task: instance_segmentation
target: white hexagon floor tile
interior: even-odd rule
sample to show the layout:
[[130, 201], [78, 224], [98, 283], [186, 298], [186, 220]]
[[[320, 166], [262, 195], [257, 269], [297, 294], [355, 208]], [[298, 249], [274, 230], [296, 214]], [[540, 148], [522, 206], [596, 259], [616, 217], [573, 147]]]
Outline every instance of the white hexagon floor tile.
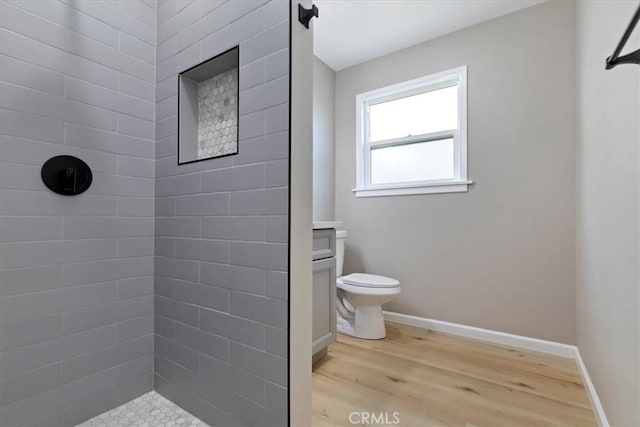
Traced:
[[205, 423], [182, 409], [157, 393], [152, 391], [144, 395], [118, 407], [93, 418], [77, 426], [78, 427], [209, 427]]

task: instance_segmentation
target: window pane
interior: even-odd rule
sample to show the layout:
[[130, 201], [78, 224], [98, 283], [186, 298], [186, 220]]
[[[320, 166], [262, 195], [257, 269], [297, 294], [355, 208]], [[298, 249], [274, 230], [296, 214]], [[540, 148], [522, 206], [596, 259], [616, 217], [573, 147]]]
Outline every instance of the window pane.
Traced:
[[440, 180], [454, 179], [454, 143], [453, 138], [380, 148], [371, 148], [371, 184], [379, 184], [417, 181]]
[[369, 141], [377, 141], [423, 134], [447, 130], [456, 129], [458, 120], [457, 103], [457, 86], [445, 88], [369, 106]]

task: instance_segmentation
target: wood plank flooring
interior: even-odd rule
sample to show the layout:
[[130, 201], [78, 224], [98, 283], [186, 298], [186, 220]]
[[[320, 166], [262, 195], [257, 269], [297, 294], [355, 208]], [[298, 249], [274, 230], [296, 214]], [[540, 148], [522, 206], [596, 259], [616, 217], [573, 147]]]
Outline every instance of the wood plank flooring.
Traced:
[[[597, 425], [575, 362], [570, 359], [497, 345], [387, 322], [387, 337], [383, 340], [361, 340], [343, 335], [338, 335], [338, 341], [329, 347], [328, 355], [313, 366], [313, 426], [394, 425], [415, 427], [432, 426], [531, 426], [556, 425], [589, 426]], [[374, 413], [377, 419], [363, 419], [360, 414], [349, 415], [354, 412]]]

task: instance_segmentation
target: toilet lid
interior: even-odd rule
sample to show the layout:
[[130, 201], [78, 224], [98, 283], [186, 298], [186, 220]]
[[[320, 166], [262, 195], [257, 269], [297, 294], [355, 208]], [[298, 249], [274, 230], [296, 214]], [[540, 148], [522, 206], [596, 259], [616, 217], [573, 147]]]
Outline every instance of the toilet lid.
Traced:
[[382, 276], [375, 275], [362, 273], [354, 273], [349, 275], [341, 277], [343, 283], [354, 286], [372, 287], [379, 288], [395, 287], [399, 286], [399, 282], [394, 279]]

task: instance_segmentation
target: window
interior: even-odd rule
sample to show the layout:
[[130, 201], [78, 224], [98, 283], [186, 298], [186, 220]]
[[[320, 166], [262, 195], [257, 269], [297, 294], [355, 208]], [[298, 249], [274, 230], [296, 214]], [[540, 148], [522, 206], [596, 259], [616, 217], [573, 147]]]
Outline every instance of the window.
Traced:
[[467, 191], [466, 142], [466, 66], [455, 69], [357, 95], [357, 185], [354, 191], [357, 197], [400, 195]]

